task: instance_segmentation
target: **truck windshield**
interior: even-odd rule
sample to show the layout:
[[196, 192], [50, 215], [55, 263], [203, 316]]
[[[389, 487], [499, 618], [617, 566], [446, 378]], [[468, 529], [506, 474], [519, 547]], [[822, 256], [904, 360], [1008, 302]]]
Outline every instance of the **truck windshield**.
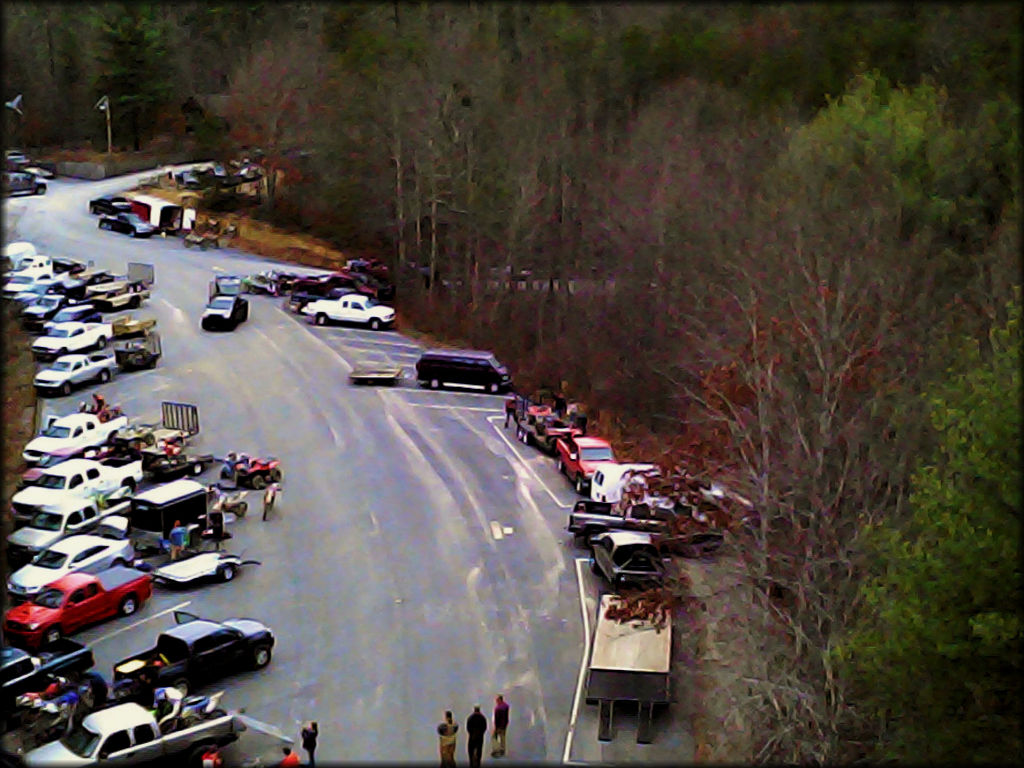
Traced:
[[61, 515], [50, 512], [39, 512], [32, 520], [30, 527], [41, 530], [50, 531], [60, 531], [63, 520]]
[[590, 447], [581, 449], [580, 459], [584, 461], [615, 461], [611, 448], [607, 447]]
[[59, 569], [69, 557], [65, 554], [51, 550], [47, 550], [40, 554], [32, 563], [35, 566], [50, 569]]
[[60, 742], [69, 750], [80, 757], [90, 757], [97, 746], [101, 735], [87, 729], [84, 724], [76, 727], [67, 734]]
[[63, 600], [64, 593], [56, 589], [46, 589], [34, 598], [33, 603], [40, 606], [53, 609], [59, 608]]
[[61, 299], [55, 296], [44, 296], [38, 303], [39, 306], [49, 309], [59, 306]]
[[42, 488], [55, 489], [65, 489], [66, 478], [60, 475], [50, 474], [44, 474], [37, 479], [36, 485]]
[[53, 438], [67, 438], [70, 434], [70, 427], [52, 425], [42, 432], [42, 436]]

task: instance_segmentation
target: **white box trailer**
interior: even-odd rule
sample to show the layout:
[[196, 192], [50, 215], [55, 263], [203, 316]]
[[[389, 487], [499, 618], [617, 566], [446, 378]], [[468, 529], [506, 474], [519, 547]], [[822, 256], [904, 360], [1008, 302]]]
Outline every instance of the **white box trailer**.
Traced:
[[619, 604], [622, 597], [605, 593], [600, 600], [586, 687], [586, 704], [598, 706], [598, 739], [604, 741], [612, 740], [614, 704], [621, 702], [635, 703], [638, 708], [637, 743], [650, 743], [654, 707], [671, 703], [670, 669], [671, 665], [671, 616], [666, 617], [664, 626], [659, 627], [648, 621], [633, 620], [621, 623], [607, 617], [608, 609]]

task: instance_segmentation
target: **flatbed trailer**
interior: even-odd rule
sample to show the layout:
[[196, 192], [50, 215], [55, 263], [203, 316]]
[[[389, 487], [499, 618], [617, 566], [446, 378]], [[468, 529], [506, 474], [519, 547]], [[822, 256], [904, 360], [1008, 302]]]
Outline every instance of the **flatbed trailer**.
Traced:
[[598, 738], [602, 741], [612, 740], [614, 707], [618, 703], [628, 702], [638, 705], [637, 743], [652, 743], [654, 706], [671, 704], [671, 617], [666, 617], [664, 626], [659, 628], [650, 622], [635, 620], [621, 623], [607, 617], [608, 609], [619, 604], [621, 596], [606, 594], [601, 596], [586, 686], [585, 703], [598, 706]]
[[403, 377], [403, 367], [384, 364], [363, 363], [358, 365], [351, 371], [349, 378], [351, 383], [366, 385], [375, 384], [389, 386], [396, 386]]

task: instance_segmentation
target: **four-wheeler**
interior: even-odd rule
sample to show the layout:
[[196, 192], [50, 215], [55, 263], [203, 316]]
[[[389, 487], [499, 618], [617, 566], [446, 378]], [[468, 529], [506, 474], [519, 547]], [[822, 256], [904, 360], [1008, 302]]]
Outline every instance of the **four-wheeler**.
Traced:
[[135, 213], [121, 212], [115, 214], [102, 216], [98, 224], [99, 228], [127, 234], [134, 238], [142, 238], [151, 237], [158, 231], [156, 227], [145, 221]]
[[113, 348], [116, 364], [124, 371], [129, 371], [154, 368], [162, 353], [162, 348], [159, 334], [147, 327], [143, 332], [142, 338], [115, 341]]
[[280, 482], [283, 476], [280, 461], [272, 456], [265, 459], [248, 456], [231, 452], [227, 456], [221, 471], [221, 479], [233, 479], [238, 487], [247, 487], [259, 490], [263, 489], [269, 483]]
[[115, 356], [108, 352], [86, 354], [72, 354], [59, 357], [47, 368], [40, 370], [34, 378], [34, 386], [38, 395], [59, 394], [63, 396], [69, 395], [74, 387], [80, 384], [96, 381], [104, 383], [110, 380], [117, 368]]
[[237, 296], [216, 295], [207, 305], [201, 319], [201, 326], [203, 330], [224, 330], [233, 331], [240, 324], [248, 319], [249, 305], [247, 300]]
[[271, 629], [259, 621], [246, 618], [229, 619], [219, 622], [202, 619], [190, 613], [175, 610], [174, 617], [177, 625], [159, 635], [154, 646], [147, 650], [124, 659], [114, 664], [114, 682], [136, 674], [150, 666], [157, 686], [174, 686], [184, 695], [197, 686], [223, 677], [232, 672], [245, 669], [262, 669], [270, 663], [275, 639]]
[[89, 201], [89, 213], [95, 215], [99, 214], [112, 215], [131, 212], [131, 203], [126, 197], [119, 195], [104, 195]]
[[52, 645], [63, 636], [71, 634], [82, 627], [97, 623], [118, 615], [131, 616], [149, 599], [152, 592], [152, 577], [133, 568], [115, 567], [95, 574], [77, 573], [67, 575], [51, 583], [30, 601], [9, 609], [4, 619], [4, 635], [11, 642], [31, 648]]
[[154, 570], [153, 577], [156, 582], [165, 585], [184, 586], [203, 581], [218, 581], [225, 582], [233, 580], [242, 567], [248, 565], [261, 565], [257, 560], [244, 560], [239, 556], [224, 551], [200, 552], [185, 559], [170, 563]]

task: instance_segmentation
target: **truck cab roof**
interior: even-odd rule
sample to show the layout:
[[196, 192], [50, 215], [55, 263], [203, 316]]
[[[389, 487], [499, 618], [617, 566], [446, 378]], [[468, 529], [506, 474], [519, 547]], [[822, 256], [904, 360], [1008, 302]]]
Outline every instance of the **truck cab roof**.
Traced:
[[140, 705], [133, 703], [126, 703], [95, 712], [84, 718], [83, 723], [86, 729], [102, 735], [116, 731], [132, 729], [137, 726], [147, 724], [152, 724], [154, 720], [152, 714]]

